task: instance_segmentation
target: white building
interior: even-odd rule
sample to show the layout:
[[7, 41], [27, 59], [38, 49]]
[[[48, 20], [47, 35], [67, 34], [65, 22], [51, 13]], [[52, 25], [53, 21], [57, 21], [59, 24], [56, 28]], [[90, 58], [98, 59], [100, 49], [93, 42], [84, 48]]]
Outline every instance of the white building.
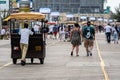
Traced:
[[0, 10], [6, 10], [4, 9], [9, 10], [9, 0], [0, 0]]

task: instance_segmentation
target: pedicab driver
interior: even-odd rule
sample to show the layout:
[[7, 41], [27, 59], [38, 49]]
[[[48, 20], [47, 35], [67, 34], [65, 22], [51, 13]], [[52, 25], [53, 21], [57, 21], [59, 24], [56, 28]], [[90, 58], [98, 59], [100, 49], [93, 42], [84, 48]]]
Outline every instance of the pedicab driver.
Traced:
[[20, 30], [19, 34], [21, 35], [20, 40], [20, 46], [22, 54], [21, 63], [22, 67], [23, 66], [27, 63], [25, 61], [26, 55], [28, 48], [29, 39], [29, 35], [33, 35], [33, 32], [32, 31], [28, 29], [28, 24], [26, 23], [24, 23], [24, 28]]

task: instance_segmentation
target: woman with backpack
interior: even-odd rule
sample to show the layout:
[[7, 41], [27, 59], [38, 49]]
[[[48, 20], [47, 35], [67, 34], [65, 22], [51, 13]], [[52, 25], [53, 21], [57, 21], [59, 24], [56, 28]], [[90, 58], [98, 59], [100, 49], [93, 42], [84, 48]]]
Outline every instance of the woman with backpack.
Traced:
[[79, 49], [79, 45], [81, 45], [81, 29], [78, 23], [75, 23], [74, 26], [75, 27], [71, 30], [70, 35], [71, 44], [72, 44], [71, 56], [73, 56], [73, 52], [76, 47], [76, 56], [80, 56], [78, 55]]
[[57, 39], [58, 27], [56, 24], [53, 28], [53, 31], [54, 39]]
[[112, 31], [113, 35], [114, 44], [117, 43], [118, 45], [118, 33], [119, 33], [117, 25], [114, 26]]

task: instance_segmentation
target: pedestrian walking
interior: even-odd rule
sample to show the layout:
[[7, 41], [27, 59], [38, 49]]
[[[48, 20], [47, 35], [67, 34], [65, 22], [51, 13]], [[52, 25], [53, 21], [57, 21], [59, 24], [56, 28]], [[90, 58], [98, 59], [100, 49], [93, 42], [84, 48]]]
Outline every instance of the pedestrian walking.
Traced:
[[24, 28], [20, 30], [19, 34], [21, 35], [20, 40], [20, 46], [22, 54], [21, 63], [22, 66], [24, 66], [26, 62], [25, 61], [26, 56], [28, 48], [29, 38], [30, 33], [32, 36], [33, 34], [33, 32], [32, 31], [28, 29], [28, 24], [26, 23], [24, 23]]
[[79, 45], [81, 45], [81, 29], [78, 23], [75, 23], [74, 26], [75, 27], [71, 30], [70, 35], [71, 44], [72, 44], [71, 56], [73, 56], [73, 52], [76, 47], [76, 56], [80, 56], [78, 55], [79, 49]]
[[115, 29], [115, 25], [112, 25], [111, 28], [111, 41], [114, 41], [114, 35]]
[[6, 32], [6, 38], [8, 41], [10, 34], [10, 33], [9, 29], [7, 29]]
[[47, 28], [49, 28], [49, 30], [48, 34], [50, 39], [53, 39], [53, 29], [54, 25], [51, 25]]
[[60, 40], [63, 40], [64, 42], [65, 38], [65, 28], [63, 24], [61, 27], [60, 25], [59, 32], [59, 36]]
[[117, 43], [118, 45], [118, 35], [119, 33], [117, 25], [114, 27], [113, 28], [113, 36], [114, 44]]
[[89, 20], [87, 23], [87, 26], [83, 28], [82, 33], [84, 41], [84, 46], [86, 49], [87, 56], [92, 56], [92, 52], [91, 52], [93, 48], [94, 44], [95, 36], [95, 30], [93, 26], [91, 26], [91, 22]]
[[70, 41], [69, 38], [70, 33], [67, 31], [65, 31], [65, 41]]
[[6, 32], [4, 28], [2, 28], [1, 33], [1, 39], [4, 39], [5, 38], [5, 34]]
[[109, 43], [111, 42], [111, 38], [112, 28], [108, 22], [108, 25], [105, 26], [105, 32], [108, 44]]
[[120, 39], [120, 25], [118, 25], [118, 39]]
[[35, 34], [38, 34], [40, 30], [40, 26], [38, 24], [34, 24], [33, 29]]
[[53, 28], [53, 31], [54, 39], [57, 39], [58, 27], [56, 24]]

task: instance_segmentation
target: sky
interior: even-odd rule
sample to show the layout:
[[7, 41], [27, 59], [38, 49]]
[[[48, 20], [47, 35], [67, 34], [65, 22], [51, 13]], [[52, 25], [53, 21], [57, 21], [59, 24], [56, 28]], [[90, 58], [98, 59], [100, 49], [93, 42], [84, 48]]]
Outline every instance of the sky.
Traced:
[[111, 11], [114, 12], [115, 12], [115, 8], [119, 6], [120, 2], [120, 0], [107, 0], [107, 4], [106, 2], [105, 7], [106, 9], [106, 6], [110, 6], [111, 7]]

